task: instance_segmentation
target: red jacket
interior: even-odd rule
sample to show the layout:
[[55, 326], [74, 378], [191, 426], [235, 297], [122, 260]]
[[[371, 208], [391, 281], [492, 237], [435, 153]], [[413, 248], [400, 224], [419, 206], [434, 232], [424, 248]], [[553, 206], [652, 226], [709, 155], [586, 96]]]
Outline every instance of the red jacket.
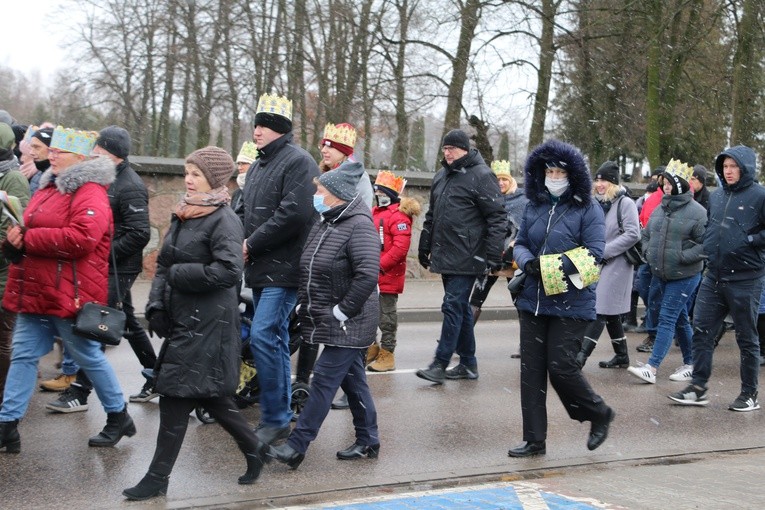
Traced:
[[402, 198], [401, 203], [395, 203], [385, 207], [374, 207], [372, 212], [375, 227], [381, 239], [382, 249], [380, 264], [380, 273], [378, 281], [380, 293], [391, 294], [399, 294], [403, 292], [406, 272], [406, 259], [410, 246], [412, 230], [412, 218], [420, 213], [420, 204], [413, 198]]
[[662, 198], [664, 194], [663, 189], [660, 187], [644, 201], [639, 217], [640, 224], [642, 228], [646, 227], [652, 213], [661, 203]]
[[73, 318], [77, 312], [73, 275], [75, 263], [78, 283], [79, 305], [92, 301], [105, 304], [107, 300], [108, 278], [108, 263], [112, 225], [112, 215], [107, 192], [108, 185], [115, 179], [115, 166], [107, 157], [103, 156], [76, 164], [61, 171], [55, 179], [50, 169], [42, 175], [39, 189], [32, 197], [24, 213], [23, 256], [19, 262], [11, 264], [7, 284], [2, 303], [4, 308], [12, 312], [51, 315], [63, 318]]

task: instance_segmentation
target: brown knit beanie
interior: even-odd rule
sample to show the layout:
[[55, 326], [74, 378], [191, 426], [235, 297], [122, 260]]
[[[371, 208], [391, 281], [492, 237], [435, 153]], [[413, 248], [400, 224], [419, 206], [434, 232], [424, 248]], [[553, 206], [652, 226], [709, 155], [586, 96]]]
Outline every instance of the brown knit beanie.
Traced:
[[205, 176], [211, 188], [215, 189], [226, 185], [236, 169], [234, 162], [230, 155], [223, 149], [213, 146], [210, 146], [197, 150], [190, 154], [186, 159], [186, 163], [190, 163], [196, 165], [202, 172]]

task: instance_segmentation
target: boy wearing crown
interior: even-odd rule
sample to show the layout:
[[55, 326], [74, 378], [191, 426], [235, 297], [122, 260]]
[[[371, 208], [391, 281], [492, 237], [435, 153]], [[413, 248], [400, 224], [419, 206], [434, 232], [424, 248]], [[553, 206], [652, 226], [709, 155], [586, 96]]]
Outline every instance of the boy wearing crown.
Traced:
[[258, 150], [258, 157], [247, 172], [243, 191], [244, 211], [244, 232], [245, 284], [252, 289], [255, 310], [252, 322], [250, 343], [258, 369], [261, 421], [257, 433], [260, 440], [268, 444], [289, 435], [292, 415], [290, 404], [291, 385], [288, 326], [290, 313], [295, 306], [300, 277], [299, 264], [302, 248], [314, 218], [313, 198], [316, 188], [312, 180], [319, 175], [318, 167], [309, 153], [293, 143], [292, 124], [292, 102], [284, 97], [266, 94], [260, 97], [254, 123], [253, 139]]
[[735, 326], [736, 338], [741, 354], [741, 393], [729, 406], [729, 410], [743, 412], [760, 409], [757, 398], [759, 362], [759, 340], [756, 327], [757, 315], [765, 268], [765, 188], [756, 182], [756, 154], [751, 148], [740, 145], [725, 150], [716, 157], [715, 171], [723, 184], [710, 195], [709, 219], [704, 236], [704, 252], [707, 258], [707, 268], [699, 288], [694, 311], [693, 330], [693, 370], [691, 384], [681, 391], [668, 396], [678, 404], [702, 406], [708, 404], [707, 393], [708, 382], [711, 375], [715, 334], [727, 314], [731, 314]]
[[416, 199], [400, 196], [406, 184], [406, 180], [388, 171], [379, 171], [374, 185], [376, 205], [373, 209], [373, 220], [380, 237], [381, 247], [380, 271], [378, 280], [380, 309], [379, 327], [381, 331], [381, 341], [370, 346], [367, 352], [367, 370], [375, 372], [395, 371], [394, 351], [396, 346], [397, 318], [397, 299], [404, 289], [406, 270], [406, 258], [410, 247], [413, 218], [421, 212], [420, 204]]

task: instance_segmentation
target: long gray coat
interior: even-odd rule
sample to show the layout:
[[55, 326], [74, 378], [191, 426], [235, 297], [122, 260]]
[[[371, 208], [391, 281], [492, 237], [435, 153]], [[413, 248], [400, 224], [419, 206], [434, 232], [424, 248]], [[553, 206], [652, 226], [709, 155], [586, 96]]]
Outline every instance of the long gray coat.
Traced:
[[[633, 200], [623, 195], [615, 199], [605, 218], [605, 225], [606, 243], [603, 256], [605, 264], [601, 271], [600, 278], [596, 288], [596, 313], [603, 315], [617, 315], [629, 312], [634, 271], [633, 267], [622, 254], [640, 239], [640, 232], [637, 208]], [[620, 233], [617, 218], [617, 207], [621, 207], [621, 213], [624, 233]]]

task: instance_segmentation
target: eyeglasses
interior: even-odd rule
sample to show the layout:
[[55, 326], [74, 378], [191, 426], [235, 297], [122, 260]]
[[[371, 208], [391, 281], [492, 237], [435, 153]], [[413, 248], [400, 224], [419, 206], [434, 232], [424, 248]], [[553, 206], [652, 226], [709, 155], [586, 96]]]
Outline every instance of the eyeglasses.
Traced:
[[443, 146], [442, 149], [444, 153], [448, 152], [452, 152], [460, 148], [456, 147], [450, 146]]
[[62, 150], [55, 148], [49, 148], [48, 150], [48, 154], [49, 158], [52, 157], [57, 157], [61, 155], [69, 154], [73, 154], [71, 152]]

